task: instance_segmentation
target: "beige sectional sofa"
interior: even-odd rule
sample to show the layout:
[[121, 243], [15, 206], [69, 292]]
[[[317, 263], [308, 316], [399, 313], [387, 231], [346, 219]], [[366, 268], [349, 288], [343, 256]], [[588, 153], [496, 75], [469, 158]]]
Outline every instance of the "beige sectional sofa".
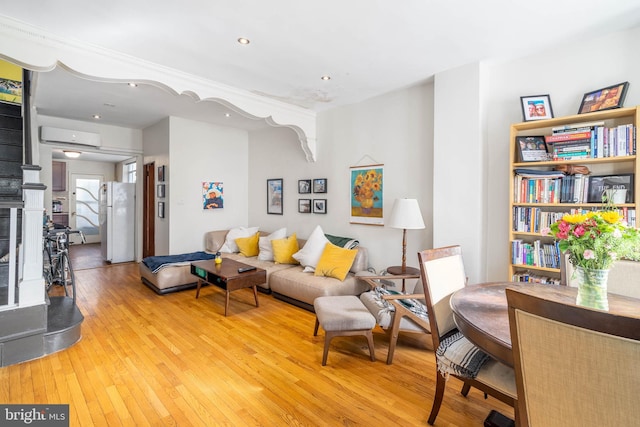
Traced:
[[[223, 259], [231, 259], [266, 270], [267, 274], [267, 282], [257, 288], [264, 293], [272, 293], [274, 297], [291, 303], [308, 310], [313, 311], [313, 302], [318, 296], [357, 295], [370, 289], [366, 283], [355, 278], [355, 273], [368, 270], [369, 264], [367, 249], [358, 245], [358, 252], [346, 278], [342, 281], [332, 277], [314, 276], [314, 272], [304, 272], [303, 266], [290, 264], [279, 264], [272, 261], [259, 260], [257, 256], [247, 257], [239, 253], [221, 252], [229, 230], [217, 230], [208, 232], [204, 236], [205, 251], [211, 253], [221, 253]], [[190, 274], [190, 263], [165, 267], [154, 273], [143, 263], [139, 263], [142, 282], [158, 293], [162, 294], [195, 287], [197, 281], [196, 277]], [[297, 239], [299, 248], [303, 248], [307, 240]], [[269, 234], [261, 231], [262, 237]]]
[[[313, 311], [313, 301], [320, 296], [351, 295], [359, 295], [370, 288], [365, 283], [355, 278], [355, 273], [369, 269], [368, 253], [366, 247], [358, 246], [358, 253], [344, 282], [332, 277], [316, 276], [312, 273], [304, 272], [303, 266], [288, 264], [277, 264], [272, 261], [262, 261], [255, 257], [246, 257], [239, 253], [221, 253], [223, 259], [228, 258], [264, 269], [267, 273], [267, 282], [259, 287], [262, 292], [272, 293], [274, 297], [291, 303], [308, 310]], [[229, 230], [208, 231], [205, 235], [205, 252], [219, 252], [224, 243]], [[298, 246], [302, 249], [307, 241], [298, 238]], [[269, 234], [261, 232], [261, 236]]]

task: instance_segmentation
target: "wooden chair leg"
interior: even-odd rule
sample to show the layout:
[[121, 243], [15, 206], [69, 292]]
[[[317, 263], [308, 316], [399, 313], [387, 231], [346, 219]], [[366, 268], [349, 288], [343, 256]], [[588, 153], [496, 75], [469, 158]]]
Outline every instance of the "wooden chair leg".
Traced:
[[330, 343], [335, 334], [325, 331], [325, 340], [323, 352], [322, 366], [326, 366], [327, 359], [328, 357], [328, 353], [330, 345]]
[[319, 327], [319, 321], [316, 317], [314, 332], [314, 334], [312, 335], [317, 336], [317, 334]]
[[365, 335], [367, 339], [370, 353], [370, 358], [372, 362], [375, 362], [375, 352], [374, 347], [373, 336], [372, 331], [368, 331]]
[[471, 387], [468, 383], [464, 383], [461, 392], [461, 394], [466, 397], [467, 396], [469, 392]]
[[431, 412], [428, 419], [428, 424], [433, 425], [438, 414], [443, 398], [445, 390], [446, 383], [446, 379], [438, 372], [436, 372], [437, 377], [436, 384], [436, 390], [435, 394]]
[[391, 336], [390, 340], [387, 360], [386, 364], [390, 365], [392, 364], [394, 353], [399, 333], [399, 328], [402, 317], [396, 310], [393, 317], [394, 317], [392, 327], [390, 332]]

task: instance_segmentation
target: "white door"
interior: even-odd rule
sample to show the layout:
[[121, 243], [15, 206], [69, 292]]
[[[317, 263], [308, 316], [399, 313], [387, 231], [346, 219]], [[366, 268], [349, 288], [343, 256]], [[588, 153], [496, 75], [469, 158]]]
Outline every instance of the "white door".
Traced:
[[[85, 235], [87, 243], [100, 243], [99, 209], [99, 194], [100, 186], [104, 179], [103, 175], [71, 174], [70, 227], [75, 230], [81, 230]], [[72, 242], [79, 243], [80, 241], [78, 237], [72, 238]]]

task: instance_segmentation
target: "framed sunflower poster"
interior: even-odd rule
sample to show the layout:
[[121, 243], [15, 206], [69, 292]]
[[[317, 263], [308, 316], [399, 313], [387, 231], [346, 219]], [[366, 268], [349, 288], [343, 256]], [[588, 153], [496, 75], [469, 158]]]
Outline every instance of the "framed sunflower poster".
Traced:
[[383, 179], [384, 173], [382, 164], [375, 165], [359, 166], [350, 168], [350, 188], [351, 192], [350, 207], [351, 212], [350, 219], [350, 223], [355, 223], [371, 225], [384, 225], [383, 212]]

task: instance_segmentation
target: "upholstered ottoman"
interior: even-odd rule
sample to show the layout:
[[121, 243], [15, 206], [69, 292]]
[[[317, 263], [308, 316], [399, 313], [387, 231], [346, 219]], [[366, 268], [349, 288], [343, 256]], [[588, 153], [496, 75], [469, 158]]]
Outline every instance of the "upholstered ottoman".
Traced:
[[372, 329], [375, 327], [376, 321], [374, 317], [362, 303], [357, 296], [350, 295], [346, 296], [325, 296], [316, 298], [314, 302], [314, 308], [316, 315], [316, 319], [314, 332], [314, 336], [317, 336], [318, 328], [320, 324], [325, 331], [325, 339], [322, 364], [325, 367], [327, 359], [330, 342], [335, 336], [346, 336], [363, 335], [367, 338], [370, 354], [371, 361], [375, 361], [375, 356]]

